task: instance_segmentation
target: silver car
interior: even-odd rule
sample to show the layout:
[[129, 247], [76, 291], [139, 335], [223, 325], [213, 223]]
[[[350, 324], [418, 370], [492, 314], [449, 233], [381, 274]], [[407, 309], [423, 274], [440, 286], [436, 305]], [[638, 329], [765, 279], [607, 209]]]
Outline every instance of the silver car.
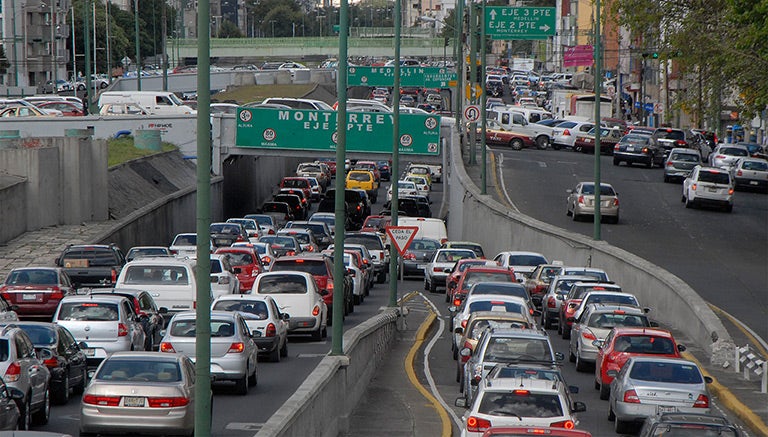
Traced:
[[680, 180], [688, 177], [694, 167], [702, 164], [702, 159], [699, 151], [693, 149], [681, 148], [673, 148], [670, 152], [666, 160], [664, 167], [664, 182], [671, 182], [674, 180]]
[[28, 430], [32, 424], [47, 424], [49, 419], [51, 406], [49, 394], [50, 372], [47, 367], [38, 357], [31, 340], [25, 331], [11, 323], [0, 330], [0, 372], [9, 390], [14, 394], [16, 389], [21, 393], [13, 395], [20, 413], [19, 428]]
[[611, 369], [608, 374], [614, 377], [610, 387], [608, 420], [615, 421], [615, 431], [620, 434], [627, 433], [633, 422], [641, 422], [650, 417], [669, 412], [696, 413], [708, 414], [710, 410], [710, 397], [706, 384], [712, 382], [712, 378], [703, 376], [696, 363], [678, 358], [636, 357], [629, 358], [619, 373]]
[[270, 361], [279, 362], [281, 358], [288, 356], [288, 340], [287, 336], [290, 314], [281, 312], [275, 300], [270, 296], [250, 294], [245, 295], [240, 294], [219, 297], [212, 303], [212, 310], [223, 311], [238, 311], [244, 318], [250, 332], [258, 331], [259, 335], [254, 335], [254, 341], [258, 347], [260, 353], [266, 355]]
[[82, 397], [80, 409], [80, 436], [94, 436], [98, 433], [125, 433], [132, 434], [140, 432], [169, 435], [190, 435], [194, 428], [195, 392], [195, 377], [194, 364], [185, 355], [154, 352], [123, 352], [113, 354], [102, 362]]
[[757, 158], [741, 158], [736, 161], [732, 171], [735, 185], [736, 188], [757, 189], [764, 191], [768, 191], [768, 161]]
[[[594, 216], [596, 207], [595, 204], [595, 187], [594, 182], [580, 182], [572, 189], [567, 190], [568, 195], [566, 200], [567, 206], [566, 214], [572, 217], [575, 222], [585, 215]], [[601, 183], [600, 188], [600, 212], [605, 222], [609, 221], [615, 224], [619, 222], [619, 201], [618, 194], [610, 184]]]
[[[235, 391], [239, 394], [246, 395], [249, 387], [256, 385], [258, 373], [257, 364], [257, 357], [258, 349], [252, 337], [254, 336], [249, 329], [242, 315], [237, 312], [219, 311], [211, 311], [211, 318], [210, 372], [216, 381], [231, 381], [235, 383]], [[194, 360], [196, 356], [196, 312], [191, 311], [176, 314], [170, 321], [160, 346], [160, 352], [179, 353], [185, 354]]]
[[446, 283], [446, 279], [450, 273], [450, 271], [459, 260], [467, 258], [477, 258], [476, 252], [468, 249], [438, 249], [433, 255], [430, 261], [425, 268], [425, 274], [424, 289], [435, 293], [438, 285], [445, 287]]
[[542, 308], [541, 313], [541, 321], [540, 326], [547, 329], [551, 329], [554, 322], [559, 322], [559, 311], [562, 304], [572, 285], [578, 282], [597, 282], [600, 280], [593, 276], [589, 276], [585, 275], [558, 275], [553, 278], [546, 293], [543, 297], [541, 303]]
[[750, 156], [749, 150], [746, 146], [735, 144], [721, 144], [716, 147], [709, 156], [709, 164], [713, 167], [718, 167], [728, 169], [740, 158]]
[[112, 353], [122, 351], [139, 351], [144, 349], [145, 341], [145, 335], [142, 325], [128, 299], [122, 296], [102, 295], [76, 295], [63, 297], [53, 317], [53, 322], [67, 328], [77, 342], [85, 342], [87, 346], [82, 349], [86, 356], [89, 366], [94, 366]]

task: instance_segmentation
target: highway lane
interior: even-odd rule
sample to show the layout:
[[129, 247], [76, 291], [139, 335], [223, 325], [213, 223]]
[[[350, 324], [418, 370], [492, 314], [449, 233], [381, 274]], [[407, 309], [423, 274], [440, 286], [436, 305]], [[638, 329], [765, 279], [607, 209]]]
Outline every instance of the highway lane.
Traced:
[[[683, 279], [706, 300], [738, 318], [763, 338], [768, 338], [766, 283], [768, 279], [768, 196], [762, 193], [737, 191], [733, 213], [729, 214], [718, 210], [686, 209], [681, 202], [682, 184], [663, 183], [661, 168], [613, 166], [611, 157], [604, 155], [601, 159], [602, 181], [612, 184], [619, 194], [621, 205], [621, 220], [619, 225], [602, 225], [602, 239], [657, 264]], [[573, 222], [565, 213], [566, 190], [580, 181], [593, 180], [593, 156], [569, 151], [539, 150], [513, 151], [495, 147], [494, 152], [504, 155], [501, 168], [509, 197], [522, 213], [559, 227], [591, 237], [593, 233], [592, 221]]]

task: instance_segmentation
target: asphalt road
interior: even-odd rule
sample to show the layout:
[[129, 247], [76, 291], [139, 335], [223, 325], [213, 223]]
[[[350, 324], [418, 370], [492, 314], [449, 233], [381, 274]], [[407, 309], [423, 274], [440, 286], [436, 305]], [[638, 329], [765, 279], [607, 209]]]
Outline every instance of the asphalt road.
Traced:
[[[601, 159], [601, 182], [612, 184], [619, 194], [621, 219], [618, 225], [607, 224], [601, 227], [602, 239], [657, 264], [683, 279], [706, 300], [741, 320], [764, 339], [768, 338], [766, 287], [768, 280], [768, 194], [736, 191], [733, 213], [704, 209], [686, 209], [681, 202], [682, 187], [680, 183], [663, 183], [663, 169], [639, 167], [613, 166], [611, 157], [604, 155]], [[514, 151], [496, 147], [495, 152], [503, 154], [502, 173], [511, 200], [522, 213], [570, 231], [593, 237], [593, 223], [589, 221], [575, 222], [565, 214], [566, 190], [575, 186], [577, 182], [594, 180], [594, 156], [567, 151], [533, 150]]]

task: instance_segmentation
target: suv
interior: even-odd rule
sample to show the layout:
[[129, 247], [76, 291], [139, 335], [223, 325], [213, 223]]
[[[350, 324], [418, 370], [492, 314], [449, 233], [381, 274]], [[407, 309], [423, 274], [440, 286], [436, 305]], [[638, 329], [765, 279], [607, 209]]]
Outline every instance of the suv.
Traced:
[[125, 257], [121, 249], [114, 245], [68, 245], [56, 261], [56, 266], [63, 268], [76, 288], [83, 287], [107, 287], [113, 285], [126, 261]]
[[377, 283], [384, 283], [386, 280], [390, 259], [388, 250], [381, 238], [377, 233], [371, 232], [355, 232], [353, 233], [347, 233], [344, 240], [346, 244], [360, 244], [365, 245], [371, 255], [374, 266], [374, 271]]
[[4, 327], [0, 333], [0, 372], [9, 389], [17, 389], [24, 395], [16, 400], [21, 416], [19, 422], [19, 429], [29, 429], [32, 423], [41, 424], [47, 424], [50, 414], [50, 400], [49, 396], [50, 372], [37, 356], [33, 343], [25, 331], [13, 324]]
[[689, 147], [689, 143], [690, 135], [686, 135], [686, 131], [680, 129], [676, 129], [665, 127], [660, 127], [655, 130], [651, 136], [651, 144], [662, 152], [664, 159], [673, 148], [685, 148]]
[[[318, 254], [317, 255], [301, 256], [290, 256], [276, 259], [270, 271], [272, 272], [283, 271], [297, 271], [309, 273], [313, 276], [316, 282], [325, 303], [328, 308], [332, 308], [335, 293], [333, 272], [334, 266], [332, 259], [326, 255]], [[345, 278], [344, 283], [345, 285], [341, 295], [344, 300], [344, 315], [348, 314], [352, 312], [354, 307], [352, 283]], [[332, 315], [332, 311], [328, 312], [329, 322]]]
[[346, 189], [360, 189], [365, 190], [372, 203], [377, 203], [379, 184], [372, 171], [353, 169], [347, 174], [346, 183]]
[[672, 182], [673, 179], [684, 179], [689, 176], [694, 167], [702, 164], [702, 158], [700, 152], [694, 149], [680, 148], [673, 148], [670, 152], [666, 160], [664, 167], [664, 182]]
[[722, 207], [725, 211], [730, 213], [733, 208], [733, 201], [734, 185], [730, 171], [720, 168], [695, 166], [690, 174], [683, 182], [683, 189], [681, 202], [685, 203], [686, 208], [708, 204]]
[[[465, 427], [461, 436], [480, 436], [492, 426], [548, 426], [554, 428], [572, 429], [579, 423], [574, 413], [586, 411], [586, 405], [581, 402], [571, 402], [569, 388], [560, 380], [528, 378], [496, 378], [487, 380], [480, 389], [475, 400], [470, 409], [464, 416]], [[457, 398], [456, 405], [462, 407], [470, 407], [465, 398]]]

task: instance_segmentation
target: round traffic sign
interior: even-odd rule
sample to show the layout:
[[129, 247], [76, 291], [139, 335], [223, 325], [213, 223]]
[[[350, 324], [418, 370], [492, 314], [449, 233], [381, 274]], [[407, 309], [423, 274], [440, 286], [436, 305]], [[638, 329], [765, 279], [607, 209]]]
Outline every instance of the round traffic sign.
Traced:
[[480, 119], [481, 113], [480, 109], [478, 105], [468, 105], [464, 110], [464, 118], [470, 122], [476, 122]]

